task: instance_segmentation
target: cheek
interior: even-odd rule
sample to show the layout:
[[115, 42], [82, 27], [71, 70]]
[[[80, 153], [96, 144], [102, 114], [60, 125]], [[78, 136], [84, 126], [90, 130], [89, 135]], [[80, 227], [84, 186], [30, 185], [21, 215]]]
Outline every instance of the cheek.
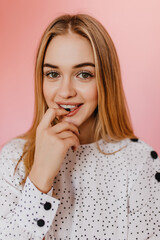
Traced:
[[52, 102], [53, 97], [54, 99], [55, 93], [55, 89], [49, 85], [44, 83], [43, 86], [43, 94], [46, 101], [48, 104], [51, 100]]
[[91, 102], [89, 103], [93, 103], [97, 105], [98, 103], [98, 93], [96, 84], [94, 84], [91, 86], [87, 88], [89, 89], [83, 90], [83, 94], [85, 97], [86, 101]]

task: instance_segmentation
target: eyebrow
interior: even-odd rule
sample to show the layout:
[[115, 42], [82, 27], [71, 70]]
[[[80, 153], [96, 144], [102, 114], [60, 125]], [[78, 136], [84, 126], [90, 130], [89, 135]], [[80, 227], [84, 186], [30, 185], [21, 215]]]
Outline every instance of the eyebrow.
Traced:
[[[94, 64], [90, 62], [84, 62], [86, 63], [81, 63], [72, 67], [73, 69], [82, 67], [86, 66], [90, 66], [95, 67], [95, 64]], [[43, 67], [47, 67], [56, 68], [60, 68], [58, 66], [47, 63], [43, 64]]]

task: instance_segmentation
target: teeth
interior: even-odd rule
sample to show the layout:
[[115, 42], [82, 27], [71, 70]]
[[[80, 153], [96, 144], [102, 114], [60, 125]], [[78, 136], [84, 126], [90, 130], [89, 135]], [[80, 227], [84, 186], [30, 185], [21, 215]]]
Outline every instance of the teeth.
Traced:
[[60, 105], [61, 107], [66, 108], [74, 108], [79, 106], [77, 105]]

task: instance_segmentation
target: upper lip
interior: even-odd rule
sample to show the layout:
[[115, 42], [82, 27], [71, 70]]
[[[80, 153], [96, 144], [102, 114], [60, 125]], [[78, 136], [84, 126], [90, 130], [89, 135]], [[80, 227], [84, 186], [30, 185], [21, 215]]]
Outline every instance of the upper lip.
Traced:
[[79, 105], [83, 103], [79, 103], [71, 102], [73, 103], [69, 102], [71, 103], [58, 102], [56, 103], [59, 105]]

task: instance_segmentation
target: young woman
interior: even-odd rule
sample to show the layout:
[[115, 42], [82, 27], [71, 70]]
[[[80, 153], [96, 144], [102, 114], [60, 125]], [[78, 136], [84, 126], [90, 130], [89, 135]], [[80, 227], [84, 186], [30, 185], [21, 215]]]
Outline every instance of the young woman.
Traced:
[[35, 112], [33, 124], [29, 131], [22, 136], [13, 139], [2, 148], [0, 159], [0, 240], [12, 240], [28, 239], [32, 240], [51, 239], [61, 240], [72, 239], [131, 240], [160, 239], [160, 163], [157, 153], [146, 143], [136, 137], [133, 131], [122, 84], [119, 62], [114, 45], [108, 33], [98, 20], [85, 14], [60, 16], [51, 23], [43, 34], [37, 55], [35, 71]]

